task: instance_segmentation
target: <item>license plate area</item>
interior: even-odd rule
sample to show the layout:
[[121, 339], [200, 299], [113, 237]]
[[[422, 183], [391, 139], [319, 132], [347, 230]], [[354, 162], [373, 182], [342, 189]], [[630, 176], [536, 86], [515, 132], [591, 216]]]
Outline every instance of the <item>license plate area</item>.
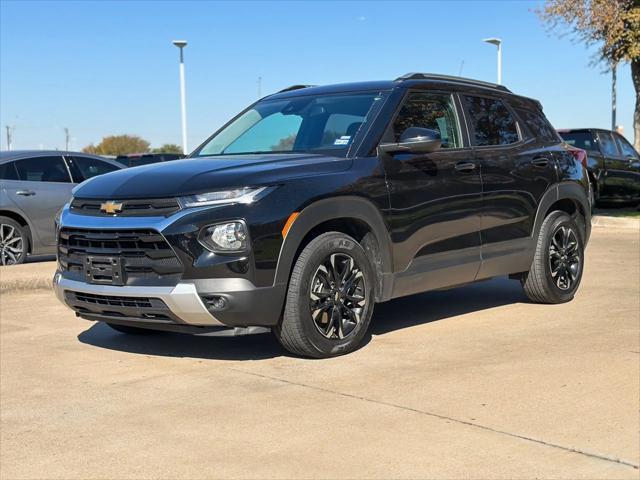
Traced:
[[120, 257], [94, 256], [87, 256], [85, 260], [85, 277], [88, 283], [97, 284], [105, 284], [110, 285], [123, 286], [126, 282], [123, 262]]

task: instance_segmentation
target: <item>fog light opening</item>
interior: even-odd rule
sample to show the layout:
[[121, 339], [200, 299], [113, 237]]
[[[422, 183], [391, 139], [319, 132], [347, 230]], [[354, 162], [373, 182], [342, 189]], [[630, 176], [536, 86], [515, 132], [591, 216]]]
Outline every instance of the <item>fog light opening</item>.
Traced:
[[201, 298], [203, 298], [204, 302], [208, 309], [213, 310], [222, 310], [226, 308], [228, 303], [226, 299], [222, 296], [205, 296]]

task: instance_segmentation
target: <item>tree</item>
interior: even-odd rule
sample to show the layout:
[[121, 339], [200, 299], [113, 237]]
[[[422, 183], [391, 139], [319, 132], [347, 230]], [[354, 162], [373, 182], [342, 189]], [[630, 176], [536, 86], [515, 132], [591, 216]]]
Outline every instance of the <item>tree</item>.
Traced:
[[151, 152], [154, 153], [174, 153], [181, 154], [183, 153], [182, 149], [183, 148], [178, 145], [174, 144], [163, 144], [161, 147], [152, 149]]
[[138, 136], [132, 135], [117, 135], [104, 137], [98, 145], [91, 144], [84, 148], [82, 152], [100, 155], [122, 155], [147, 152], [149, 149], [150, 143]]
[[636, 93], [636, 101], [634, 115], [635, 148], [640, 151], [640, 0], [546, 0], [544, 7], [537, 11], [539, 17], [553, 29], [563, 24], [568, 27], [575, 37], [588, 45], [599, 45], [599, 50], [594, 63], [605, 62], [611, 68], [620, 62], [631, 62], [631, 69], [632, 79]]

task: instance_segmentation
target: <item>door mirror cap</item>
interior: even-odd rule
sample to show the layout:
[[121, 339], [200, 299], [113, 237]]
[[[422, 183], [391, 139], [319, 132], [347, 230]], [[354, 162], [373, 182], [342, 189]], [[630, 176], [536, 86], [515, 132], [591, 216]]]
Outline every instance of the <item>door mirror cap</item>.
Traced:
[[381, 143], [378, 148], [381, 152], [390, 153], [429, 153], [440, 149], [442, 144], [440, 133], [435, 130], [417, 127], [410, 127], [403, 132], [398, 143]]

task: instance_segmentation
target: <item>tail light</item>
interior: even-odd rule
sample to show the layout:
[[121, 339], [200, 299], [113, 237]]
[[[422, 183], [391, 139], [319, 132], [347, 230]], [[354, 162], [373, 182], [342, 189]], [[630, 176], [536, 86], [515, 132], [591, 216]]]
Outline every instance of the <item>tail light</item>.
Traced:
[[585, 150], [573, 147], [568, 149], [569, 153], [573, 156], [575, 160], [582, 164], [586, 169], [587, 167], [587, 153]]

